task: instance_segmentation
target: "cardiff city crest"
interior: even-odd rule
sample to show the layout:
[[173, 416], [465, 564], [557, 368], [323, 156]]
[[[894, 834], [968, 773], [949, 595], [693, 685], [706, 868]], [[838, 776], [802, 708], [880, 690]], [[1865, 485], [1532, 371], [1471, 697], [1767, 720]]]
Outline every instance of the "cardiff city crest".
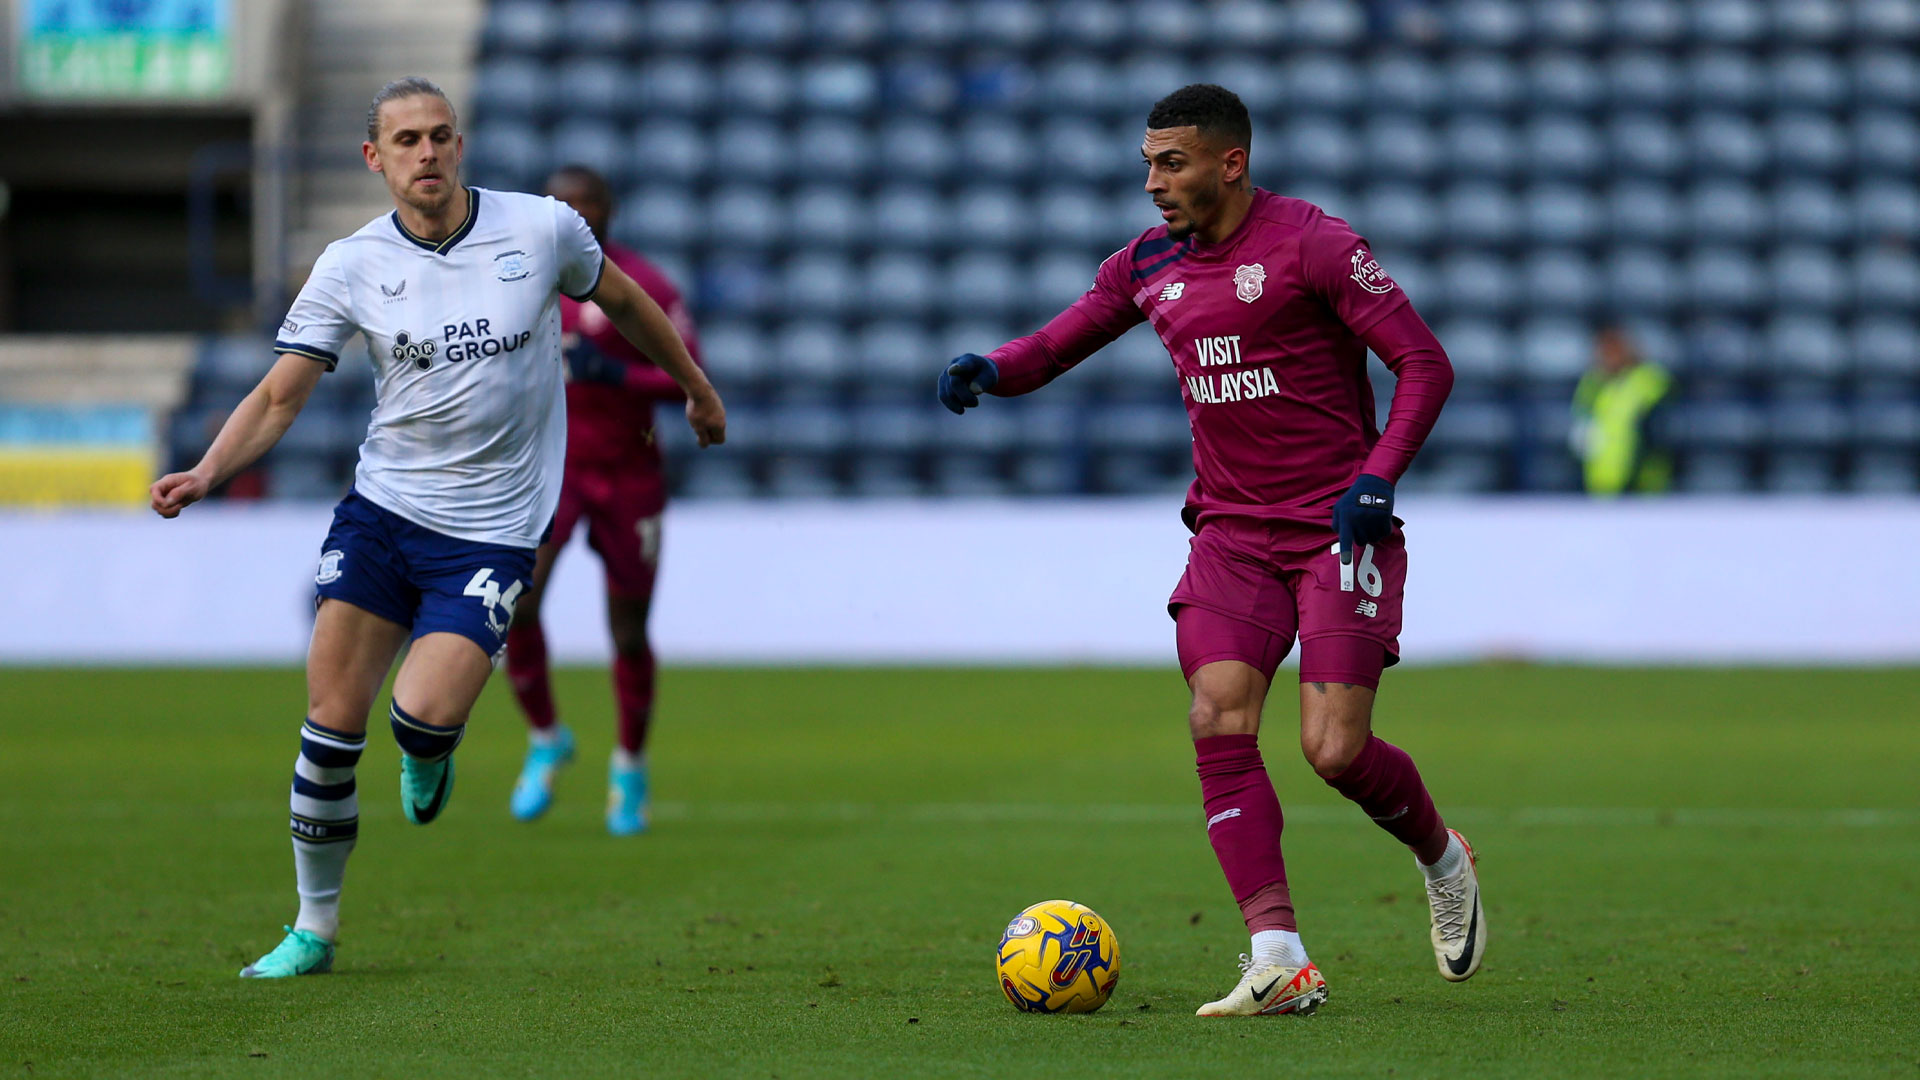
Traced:
[[1234, 278], [1237, 298], [1243, 302], [1251, 303], [1259, 298], [1263, 293], [1263, 286], [1266, 272], [1262, 263], [1240, 265], [1235, 271]]

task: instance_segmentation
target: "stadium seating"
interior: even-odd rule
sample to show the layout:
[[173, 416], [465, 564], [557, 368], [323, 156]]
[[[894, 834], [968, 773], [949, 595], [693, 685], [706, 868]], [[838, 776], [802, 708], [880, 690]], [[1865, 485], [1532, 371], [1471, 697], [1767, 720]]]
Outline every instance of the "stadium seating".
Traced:
[[[1578, 477], [1564, 448], [1566, 402], [1601, 321], [1621, 320], [1680, 377], [1678, 472], [1683, 490], [1912, 490], [1920, 470], [1920, 5], [1906, 0], [898, 0], [493, 0], [482, 36], [469, 128], [470, 176], [481, 185], [533, 189], [551, 166], [579, 160], [605, 172], [622, 196], [613, 234], [679, 273], [705, 334], [707, 361], [730, 396], [736, 433], [724, 455], [675, 454], [677, 488], [702, 495], [1140, 492], [1178, 488], [1189, 442], [1164, 353], [1148, 331], [1136, 331], [1034, 400], [953, 419], [931, 400], [932, 375], [953, 351], [984, 351], [1037, 326], [1084, 291], [1101, 259], [1156, 221], [1139, 190], [1138, 141], [1150, 101], [1186, 80], [1219, 80], [1245, 97], [1255, 117], [1255, 179], [1351, 217], [1454, 354], [1460, 386], [1410, 484], [1457, 490], [1566, 487]], [[343, 483], [371, 389], [362, 376], [290, 436], [280, 493]], [[209, 407], [230, 400], [258, 371], [258, 352], [214, 344], [173, 437], [177, 454], [192, 450]]]

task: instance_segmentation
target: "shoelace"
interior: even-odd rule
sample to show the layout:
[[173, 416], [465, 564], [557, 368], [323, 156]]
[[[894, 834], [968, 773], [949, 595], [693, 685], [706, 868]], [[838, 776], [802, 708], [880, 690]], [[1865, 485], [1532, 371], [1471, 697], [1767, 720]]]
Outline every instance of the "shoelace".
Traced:
[[1453, 880], [1432, 881], [1426, 884], [1433, 915], [1444, 939], [1453, 940], [1464, 936], [1468, 917], [1467, 902], [1467, 874], [1463, 872]]
[[1258, 963], [1252, 956], [1243, 953], [1239, 955], [1238, 965], [1243, 974], [1243, 978], [1250, 976], [1257, 967], [1265, 966]]

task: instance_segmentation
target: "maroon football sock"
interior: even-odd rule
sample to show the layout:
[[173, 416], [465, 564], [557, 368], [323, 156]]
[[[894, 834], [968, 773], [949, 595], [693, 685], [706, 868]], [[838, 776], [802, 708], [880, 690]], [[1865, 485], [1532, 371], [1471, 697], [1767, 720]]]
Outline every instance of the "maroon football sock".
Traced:
[[1210, 841], [1250, 930], [1297, 930], [1281, 849], [1282, 811], [1253, 734], [1234, 734], [1195, 739], [1195, 747]]
[[634, 653], [616, 655], [613, 671], [619, 718], [619, 745], [630, 753], [638, 753], [645, 747], [654, 697], [655, 659], [649, 647]]
[[1371, 735], [1366, 745], [1343, 772], [1325, 780], [1329, 785], [1362, 808], [1375, 822], [1401, 842], [1415, 848], [1427, 845], [1442, 831], [1441, 819], [1413, 761], [1402, 749]]
[[554, 725], [556, 717], [551, 691], [546, 643], [541, 625], [537, 620], [513, 623], [507, 636], [507, 666], [510, 685], [530, 725], [535, 729], [546, 730]]

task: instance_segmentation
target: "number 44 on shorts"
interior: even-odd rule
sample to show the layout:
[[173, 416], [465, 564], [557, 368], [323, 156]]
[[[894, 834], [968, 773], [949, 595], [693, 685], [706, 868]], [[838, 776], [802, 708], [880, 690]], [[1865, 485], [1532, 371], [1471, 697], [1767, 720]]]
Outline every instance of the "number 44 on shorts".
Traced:
[[[1383, 579], [1374, 562], [1374, 546], [1369, 544], [1362, 547], [1360, 557], [1356, 562], [1342, 562], [1340, 567], [1341, 575], [1340, 591], [1349, 592], [1354, 591], [1356, 583], [1356, 567], [1359, 587], [1370, 597], [1379, 597], [1383, 590]], [[1341, 553], [1341, 545], [1337, 542], [1330, 548], [1337, 561]]]
[[[489, 625], [496, 633], [505, 634], [512, 618], [517, 600], [524, 588], [525, 583], [516, 579], [503, 592], [498, 583], [492, 579], [492, 570], [483, 568], [477, 571], [463, 590], [463, 595], [480, 598], [485, 606]], [[500, 614], [504, 609], [504, 619]]]

